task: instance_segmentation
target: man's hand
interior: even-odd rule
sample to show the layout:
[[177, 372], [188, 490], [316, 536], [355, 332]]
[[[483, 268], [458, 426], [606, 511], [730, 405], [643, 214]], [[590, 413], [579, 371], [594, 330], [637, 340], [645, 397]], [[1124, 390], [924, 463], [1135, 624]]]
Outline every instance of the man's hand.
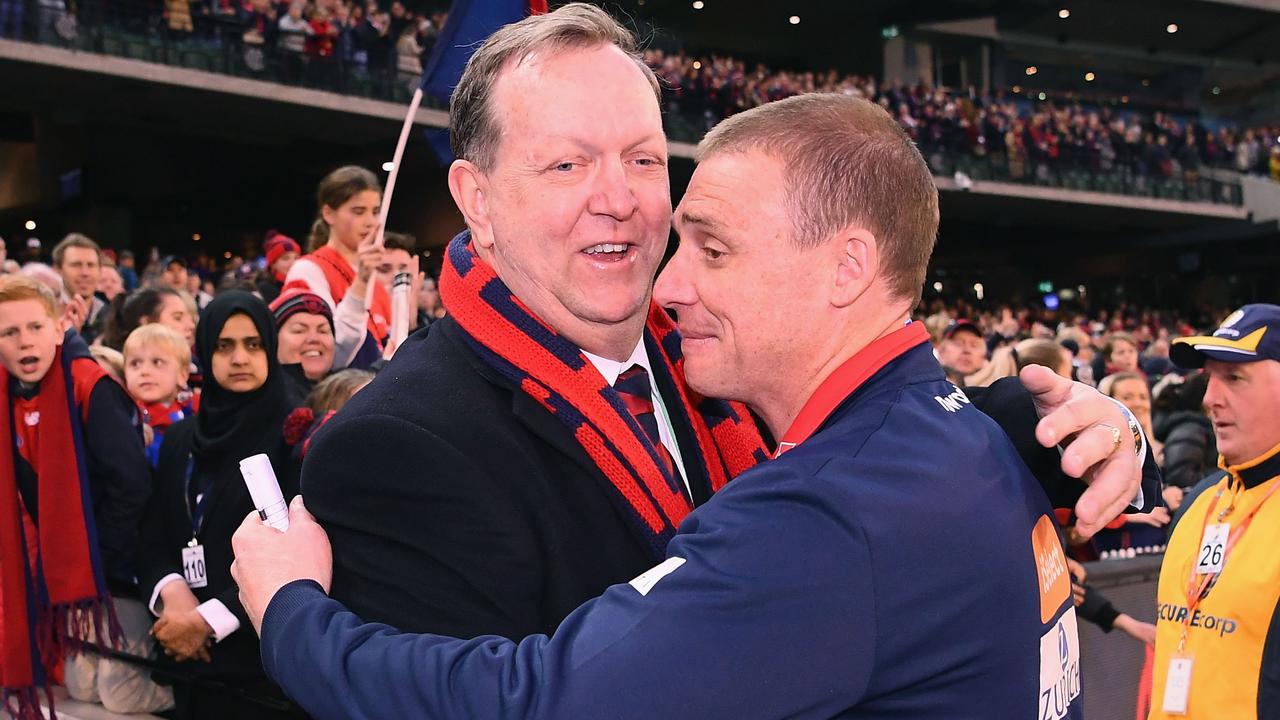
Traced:
[[289, 506], [289, 531], [282, 533], [264, 524], [256, 512], [250, 514], [232, 537], [232, 545], [235, 558], [230, 571], [239, 588], [240, 599], [255, 629], [260, 635], [262, 618], [271, 600], [280, 588], [293, 581], [303, 579], [315, 580], [328, 593], [332, 576], [332, 551], [327, 535], [304, 506], [302, 496], [297, 496]]
[[1083, 585], [1087, 576], [1087, 572], [1081, 563], [1067, 556], [1066, 560], [1071, 578], [1071, 582], [1074, 606], [1078, 607], [1082, 605], [1085, 599], [1086, 591]]
[[1137, 620], [1126, 614], [1122, 613], [1113, 621], [1113, 627], [1117, 628], [1134, 638], [1143, 642], [1149, 646], [1154, 647], [1156, 640], [1156, 625]]
[[[1076, 530], [1083, 537], [1090, 537], [1121, 513], [1131, 502], [1141, 486], [1141, 463], [1135, 452], [1134, 438], [1129, 431], [1127, 418], [1116, 404], [1093, 388], [1060, 376], [1043, 366], [1029, 365], [1020, 372], [1020, 379], [1032, 395], [1040, 420], [1036, 430], [1037, 440], [1046, 447], [1062, 446], [1061, 468], [1067, 476], [1079, 478], [1089, 486], [1075, 505]], [[1115, 446], [1113, 429], [1119, 431], [1120, 446]]]
[[172, 656], [179, 662], [196, 659], [209, 663], [208, 645], [214, 631], [195, 608], [178, 610], [167, 608], [150, 632], [162, 646], [166, 654]]
[[1126, 516], [1127, 522], [1132, 523], [1149, 525], [1155, 527], [1163, 527], [1171, 521], [1171, 517], [1168, 508], [1157, 506], [1149, 513], [1139, 513]]
[[89, 307], [84, 299], [72, 293], [69, 298], [64, 304], [62, 319], [64, 328], [74, 328], [77, 332], [81, 331], [88, 315]]

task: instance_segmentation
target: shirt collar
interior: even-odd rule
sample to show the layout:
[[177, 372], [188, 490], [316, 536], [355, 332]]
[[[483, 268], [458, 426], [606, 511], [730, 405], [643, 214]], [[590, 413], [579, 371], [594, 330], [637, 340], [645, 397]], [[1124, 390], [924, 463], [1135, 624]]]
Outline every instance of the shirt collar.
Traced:
[[1247, 462], [1234, 466], [1228, 466], [1224, 458], [1219, 455], [1219, 466], [1234, 476], [1239, 477], [1246, 487], [1252, 488], [1280, 475], [1280, 443], [1259, 456]]
[[636, 345], [630, 357], [624, 361], [617, 361], [599, 356], [582, 350], [583, 355], [587, 358], [603, 377], [607, 385], [612, 386], [616, 383], [617, 379], [620, 374], [634, 365], [641, 365], [652, 379], [653, 374], [642, 336]]
[[797, 446], [818, 430], [839, 406], [870, 378], [887, 365], [910, 350], [928, 341], [928, 333], [921, 322], [910, 322], [905, 326], [876, 340], [857, 352], [829, 375], [808, 400], [779, 442], [775, 457]]

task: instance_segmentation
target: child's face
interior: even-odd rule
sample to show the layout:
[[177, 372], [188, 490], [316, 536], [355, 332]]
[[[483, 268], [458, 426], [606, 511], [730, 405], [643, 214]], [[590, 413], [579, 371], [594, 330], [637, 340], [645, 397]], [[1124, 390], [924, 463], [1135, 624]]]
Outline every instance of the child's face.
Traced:
[[131, 396], [144, 404], [171, 402], [175, 399], [180, 388], [186, 384], [188, 373], [188, 369], [180, 366], [178, 360], [167, 348], [155, 345], [144, 345], [137, 348], [130, 348], [125, 357], [125, 376], [126, 386]]
[[41, 302], [33, 298], [0, 303], [0, 361], [8, 372], [22, 382], [28, 384], [38, 383], [46, 375], [54, 360], [57, 347], [63, 341], [61, 323], [51, 316]]

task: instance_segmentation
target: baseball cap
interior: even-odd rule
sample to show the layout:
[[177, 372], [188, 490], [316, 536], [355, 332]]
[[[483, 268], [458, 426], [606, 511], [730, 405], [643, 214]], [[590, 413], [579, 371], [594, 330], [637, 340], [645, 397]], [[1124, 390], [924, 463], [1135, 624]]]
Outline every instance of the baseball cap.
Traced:
[[943, 334], [943, 339], [949, 339], [956, 333], [962, 331], [969, 331], [980, 339], [983, 339], [983, 334], [976, 325], [966, 319], [956, 319], [948, 325]]
[[1280, 361], [1280, 305], [1268, 304], [1251, 304], [1243, 307], [1228, 316], [1210, 336], [1181, 337], [1174, 340], [1170, 348], [1170, 358], [1177, 365], [1187, 368], [1200, 368], [1209, 359], [1233, 363], [1242, 363], [1268, 359]]

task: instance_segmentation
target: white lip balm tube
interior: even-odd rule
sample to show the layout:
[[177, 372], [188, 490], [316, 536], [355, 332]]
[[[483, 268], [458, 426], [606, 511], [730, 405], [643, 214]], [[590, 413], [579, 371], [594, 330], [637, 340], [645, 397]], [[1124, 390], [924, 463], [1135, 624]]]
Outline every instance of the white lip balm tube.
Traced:
[[288, 508], [267, 454], [259, 454], [240, 460], [239, 467], [258, 514], [266, 524], [282, 532], [288, 530]]

